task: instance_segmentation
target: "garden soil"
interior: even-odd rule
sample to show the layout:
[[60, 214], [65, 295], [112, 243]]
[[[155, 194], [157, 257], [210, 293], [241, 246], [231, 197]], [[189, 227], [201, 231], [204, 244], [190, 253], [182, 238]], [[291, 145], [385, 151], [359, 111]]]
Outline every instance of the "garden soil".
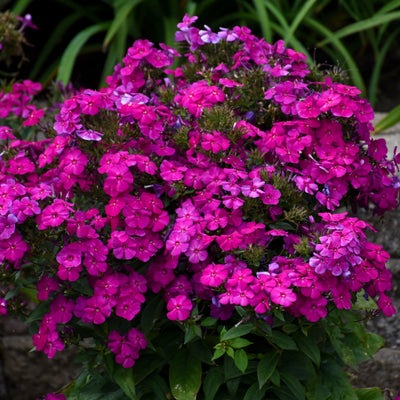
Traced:
[[[24, 324], [10, 317], [0, 317], [0, 400], [35, 400], [50, 392], [56, 392], [71, 382], [79, 368], [72, 362], [77, 350], [73, 347], [56, 354], [51, 361], [42, 352], [30, 351], [33, 347], [31, 336]], [[363, 362], [357, 370], [347, 370], [354, 387], [378, 387], [383, 389], [387, 400], [395, 398], [400, 390], [400, 210], [394, 210], [381, 217], [367, 217], [360, 212], [358, 217], [371, 223], [378, 232], [369, 232], [369, 240], [382, 245], [391, 256], [388, 266], [393, 275], [393, 287], [391, 293], [398, 314], [389, 318], [379, 314], [366, 324], [369, 331], [381, 335], [385, 341], [384, 347], [379, 350], [373, 359]], [[394, 147], [400, 144], [400, 124], [378, 136], [385, 138], [389, 149], [389, 154], [393, 154]], [[377, 120], [383, 117], [384, 113], [377, 113]]]

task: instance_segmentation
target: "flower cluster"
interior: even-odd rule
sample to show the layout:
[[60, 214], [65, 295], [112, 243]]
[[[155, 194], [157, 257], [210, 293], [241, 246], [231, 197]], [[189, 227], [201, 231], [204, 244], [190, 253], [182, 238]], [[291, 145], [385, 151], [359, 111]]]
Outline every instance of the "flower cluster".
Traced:
[[[304, 55], [285, 47], [281, 40], [271, 45], [257, 38], [245, 26], [213, 32], [207, 26], [203, 31], [192, 26], [197, 17], [185, 17], [175, 37], [185, 54], [161, 44], [159, 48], [147, 40], [136, 40], [102, 90], [83, 89], [63, 102], [54, 122], [53, 137], [35, 143], [15, 139], [8, 127], [1, 127], [2, 150], [0, 184], [0, 261], [11, 288], [12, 274], [24, 275], [26, 284], [35, 285], [38, 301], [47, 305], [33, 338], [34, 345], [51, 357], [76, 337], [81, 327], [104, 326], [104, 340], [117, 362], [127, 368], [132, 367], [149, 340], [138, 329], [137, 321], [152, 294], [162, 295], [165, 318], [170, 321], [196, 321], [210, 317], [223, 321], [234, 320], [238, 306], [251, 318], [269, 320], [279, 311], [314, 323], [326, 317], [331, 309], [352, 309], [358, 292], [375, 299], [385, 316], [396, 313], [387, 294], [391, 287], [391, 275], [384, 265], [390, 256], [381, 247], [368, 241], [365, 230], [373, 227], [341, 210], [347, 206], [368, 208], [379, 215], [398, 206], [399, 181], [395, 174], [399, 157], [388, 158], [385, 140], [371, 138], [373, 110], [357, 89], [323, 75], [319, 81], [312, 80]], [[1, 99], [3, 113], [12, 112], [25, 118], [25, 125], [36, 123], [43, 113], [26, 104], [25, 98], [38, 88], [27, 80]], [[2, 299], [0, 311], [4, 315], [8, 304]], [[175, 59], [181, 65], [173, 69]]]

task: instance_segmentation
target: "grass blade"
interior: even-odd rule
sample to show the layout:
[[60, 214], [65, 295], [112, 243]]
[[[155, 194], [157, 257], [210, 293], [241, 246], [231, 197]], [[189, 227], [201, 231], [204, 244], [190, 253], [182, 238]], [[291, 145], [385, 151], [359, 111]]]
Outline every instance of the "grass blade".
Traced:
[[135, 6], [142, 2], [142, 0], [131, 0], [124, 3], [118, 8], [116, 8], [115, 16], [108, 30], [105, 38], [103, 44], [103, 48], [107, 48], [113, 38], [121, 27], [123, 23], [127, 20], [128, 16], [131, 12]]
[[400, 0], [393, 0], [391, 1], [383, 6], [383, 7], [376, 12], [376, 14], [383, 14], [391, 11], [399, 7], [400, 7]]
[[374, 108], [375, 105], [379, 81], [380, 75], [381, 77], [381, 72], [385, 58], [393, 42], [398, 36], [400, 33], [400, 27], [391, 33], [385, 40], [373, 65], [373, 69], [370, 78], [370, 82], [369, 86], [368, 95], [369, 101]]
[[377, 134], [395, 125], [400, 122], [400, 105], [399, 105], [394, 108], [381, 120], [375, 125], [374, 129], [373, 134]]
[[316, 2], [316, 0], [308, 0], [296, 15], [296, 16], [292, 22], [289, 29], [285, 35], [283, 39], [286, 43], [290, 43], [295, 31], [314, 5]]
[[333, 32], [320, 23], [310, 18], [306, 17], [305, 22], [308, 25], [313, 29], [321, 33], [324, 37], [329, 38], [331, 37], [332, 44], [336, 49], [343, 57], [346, 63], [348, 68], [354, 85], [358, 87], [362, 92], [363, 96], [365, 96], [365, 85], [362, 76], [358, 67], [354, 59], [351, 55], [347, 49], [339, 39], [333, 36]]
[[400, 18], [400, 11], [394, 12], [382, 15], [375, 15], [374, 17], [359, 21], [352, 24], [348, 25], [341, 29], [335, 32], [332, 32], [332, 35], [327, 37], [316, 45], [321, 47], [338, 39], [352, 34], [361, 32], [374, 27], [383, 25], [384, 24]]
[[262, 0], [253, 0], [253, 3], [255, 7], [262, 33], [267, 43], [271, 43], [273, 39], [273, 37], [271, 29], [271, 25], [268, 14], [266, 10], [266, 8], [263, 4]]
[[14, 6], [13, 6], [11, 11], [17, 15], [21, 15], [25, 12], [24, 11], [32, 1], [33, 0], [18, 0]]
[[109, 22], [93, 25], [83, 30], [73, 38], [69, 44], [66, 48], [61, 58], [58, 73], [56, 79], [62, 82], [65, 86], [70, 80], [71, 76], [76, 59], [81, 49], [86, 42], [94, 35], [102, 31], [105, 31], [109, 26]]

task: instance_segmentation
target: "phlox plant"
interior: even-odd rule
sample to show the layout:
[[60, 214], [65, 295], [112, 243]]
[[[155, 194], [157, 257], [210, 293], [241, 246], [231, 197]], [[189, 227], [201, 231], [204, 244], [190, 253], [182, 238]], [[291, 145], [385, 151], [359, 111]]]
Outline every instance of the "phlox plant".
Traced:
[[47, 109], [36, 106], [32, 97], [41, 88], [31, 81], [15, 83], [11, 92], [1, 94], [2, 118], [20, 117], [27, 126], [45, 135], [43, 140], [28, 141], [19, 136], [18, 127], [1, 126], [0, 225], [1, 313], [19, 314], [31, 328], [34, 348], [50, 358], [70, 345], [78, 349], [82, 372], [62, 393], [48, 395], [47, 399], [246, 399], [383, 399], [380, 388], [354, 389], [345, 371], [370, 358], [384, 343], [380, 336], [366, 332], [365, 321], [377, 313], [396, 314], [390, 298], [391, 274], [385, 265], [390, 256], [382, 247], [369, 241], [366, 234], [375, 228], [356, 216], [360, 207], [380, 216], [398, 206], [399, 182], [397, 175], [399, 155], [389, 155], [384, 139], [371, 137], [373, 110], [357, 88], [343, 84], [336, 73], [308, 69], [304, 55], [286, 47], [282, 40], [272, 44], [254, 36], [248, 28], [237, 26], [217, 32], [193, 26], [197, 18], [185, 15], [175, 36], [176, 49], [142, 39], [135, 41], [102, 90], [79, 89]]

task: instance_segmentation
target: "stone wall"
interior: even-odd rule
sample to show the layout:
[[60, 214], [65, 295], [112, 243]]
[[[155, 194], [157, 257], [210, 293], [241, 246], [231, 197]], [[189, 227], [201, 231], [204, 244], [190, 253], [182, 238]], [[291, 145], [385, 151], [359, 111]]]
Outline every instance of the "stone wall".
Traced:
[[[46, 355], [41, 352], [30, 352], [32, 345], [31, 335], [22, 323], [9, 317], [0, 317], [0, 400], [35, 400], [49, 392], [56, 391], [69, 383], [73, 379], [78, 367], [72, 364], [72, 360], [75, 353], [74, 347], [55, 355], [54, 360], [48, 360]], [[375, 386], [385, 389], [388, 399], [395, 396], [400, 389], [400, 316], [394, 316], [390, 318], [380, 317], [370, 323], [370, 330], [382, 335], [386, 341], [385, 347], [378, 352], [374, 360], [364, 363], [358, 371], [352, 371], [354, 384], [360, 387], [367, 386]], [[371, 218], [370, 222], [378, 229], [378, 234], [370, 233], [370, 240], [383, 246], [391, 255], [389, 266], [393, 274], [393, 294], [396, 308], [400, 311], [400, 210], [395, 210], [388, 213], [382, 218]], [[400, 146], [400, 124], [375, 137], [385, 138], [389, 149], [389, 154], [393, 154], [394, 147]], [[376, 121], [382, 118], [384, 114], [377, 113]], [[367, 218], [360, 214], [360, 218]]]

